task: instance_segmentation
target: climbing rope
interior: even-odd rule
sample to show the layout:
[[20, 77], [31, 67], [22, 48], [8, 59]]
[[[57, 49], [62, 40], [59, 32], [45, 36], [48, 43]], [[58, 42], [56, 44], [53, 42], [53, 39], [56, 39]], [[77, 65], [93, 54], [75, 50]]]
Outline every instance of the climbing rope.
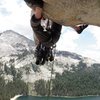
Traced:
[[[54, 71], [53, 73], [54, 69], [54, 59], [51, 63], [50, 61], [51, 74], [49, 82], [48, 89], [47, 100], [49, 100], [49, 97], [50, 99], [52, 88], [51, 90], [52, 86], [52, 81], [53, 75]], [[47, 30], [51, 29], [52, 23], [52, 21], [48, 19], [44, 19], [42, 20], [41, 21], [41, 25], [44, 29], [44, 31], [48, 31]], [[54, 57], [55, 59], [55, 56], [56, 46], [55, 45], [51, 48], [53, 51]], [[48, 61], [48, 63], [49, 63], [49, 62]]]
[[[52, 92], [51, 93], [52, 89], [51, 90], [52, 86], [52, 82], [54, 71], [54, 67], [55, 59], [50, 63], [51, 73], [51, 74], [49, 82], [49, 87], [48, 91], [47, 100], [49, 100], [50, 97]], [[54, 51], [53, 55], [54, 53], [54, 59], [55, 57], [56, 52], [55, 54], [56, 50], [56, 49], [55, 47]]]

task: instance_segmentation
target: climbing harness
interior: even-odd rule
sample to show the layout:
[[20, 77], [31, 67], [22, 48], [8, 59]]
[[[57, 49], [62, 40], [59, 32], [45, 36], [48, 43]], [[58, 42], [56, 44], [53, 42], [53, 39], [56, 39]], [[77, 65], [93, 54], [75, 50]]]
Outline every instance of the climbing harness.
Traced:
[[41, 26], [43, 27], [44, 31], [46, 31], [50, 29], [51, 29], [52, 23], [52, 21], [46, 18], [47, 19], [43, 18], [41, 20]]

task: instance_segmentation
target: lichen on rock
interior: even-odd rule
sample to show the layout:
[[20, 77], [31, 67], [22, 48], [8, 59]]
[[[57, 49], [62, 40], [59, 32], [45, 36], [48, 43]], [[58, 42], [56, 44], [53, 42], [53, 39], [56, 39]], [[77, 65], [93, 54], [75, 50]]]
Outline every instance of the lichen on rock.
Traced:
[[71, 26], [84, 23], [94, 25], [100, 26], [100, 0], [44, 0], [44, 16], [47, 17], [52, 20], [63, 25], [67, 26]]

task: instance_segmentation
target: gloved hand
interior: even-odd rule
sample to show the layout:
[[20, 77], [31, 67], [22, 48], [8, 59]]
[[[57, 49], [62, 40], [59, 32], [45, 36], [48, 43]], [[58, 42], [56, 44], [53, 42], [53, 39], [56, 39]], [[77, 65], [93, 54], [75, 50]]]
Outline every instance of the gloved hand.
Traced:
[[49, 47], [44, 46], [43, 44], [39, 44], [36, 48], [35, 52], [36, 62], [34, 62], [38, 65], [44, 65], [46, 61], [53, 61], [54, 59], [52, 52], [52, 49]]

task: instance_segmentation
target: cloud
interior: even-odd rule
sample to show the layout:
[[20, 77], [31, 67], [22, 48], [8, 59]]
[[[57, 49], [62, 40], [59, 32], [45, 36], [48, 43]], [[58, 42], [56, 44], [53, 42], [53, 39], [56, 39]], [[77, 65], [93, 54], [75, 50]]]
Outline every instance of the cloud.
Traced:
[[57, 49], [61, 50], [70, 51], [74, 52], [76, 47], [77, 47], [77, 43], [76, 45], [75, 40], [79, 38], [79, 36], [75, 31], [75, 30], [70, 27], [63, 27], [62, 31], [61, 34], [62, 32], [60, 39], [57, 44]]
[[100, 61], [100, 37], [99, 39], [100, 35], [99, 33], [100, 31], [100, 27], [89, 25], [89, 26], [88, 28], [84, 30], [84, 32], [80, 35], [77, 34], [74, 29], [67, 27], [68, 28], [64, 27], [63, 26], [62, 33], [62, 34], [58, 43], [57, 44], [57, 49], [62, 50], [74, 52], [78, 54], [80, 54], [86, 57], [88, 57], [98, 61]]
[[6, 16], [10, 15], [11, 13], [6, 10], [8, 9], [2, 8], [0, 10], [1, 15]]
[[88, 57], [97, 61], [100, 63], [100, 51], [96, 50], [86, 50], [81, 53], [81, 54], [85, 56], [86, 57]]
[[[84, 56], [89, 57], [96, 60], [100, 62], [100, 37], [99, 39], [100, 35], [99, 33], [100, 31], [100, 27], [91, 25], [89, 25], [89, 26], [86, 30], [85, 32], [88, 34], [85, 35], [84, 42], [85, 40], [86, 42], [85, 38], [89, 39], [88, 40], [87, 43], [85, 42], [84, 47], [84, 49], [81, 49], [79, 45], [78, 47], [79, 47], [76, 51], [80, 54]], [[92, 36], [93, 37], [88, 37], [88, 36]], [[82, 45], [83, 47], [83, 43], [81, 43]], [[91, 39], [88, 38], [93, 38]], [[89, 40], [89, 44], [88, 42]], [[88, 35], [89, 34], [91, 35]]]
[[94, 48], [98, 50], [99, 49], [100, 51], [100, 27], [96, 26], [92, 26], [92, 25], [88, 28], [88, 32], [89, 30], [90, 32], [94, 37], [96, 41], [96, 43], [97, 44], [93, 45], [93, 49]]
[[13, 30], [20, 33], [21, 34], [26, 36], [27, 37], [31, 38], [31, 39], [33, 38], [32, 31], [30, 25], [30, 10], [27, 6], [24, 1], [16, 0], [3, 0], [0, 4], [0, 23], [3, 23], [1, 24], [0, 25], [0, 32], [11, 29], [12, 30]]

